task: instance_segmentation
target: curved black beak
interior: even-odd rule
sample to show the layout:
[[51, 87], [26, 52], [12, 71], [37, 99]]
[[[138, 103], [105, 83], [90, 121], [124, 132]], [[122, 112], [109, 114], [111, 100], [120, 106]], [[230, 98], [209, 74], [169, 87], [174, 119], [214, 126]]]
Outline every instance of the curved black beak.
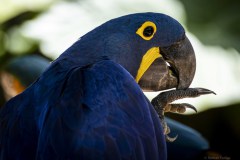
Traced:
[[188, 38], [186, 36], [184, 39], [177, 43], [169, 47], [165, 47], [161, 48], [161, 53], [163, 57], [170, 65], [170, 67], [172, 70], [176, 75], [178, 79], [178, 84], [176, 88], [179, 89], [185, 89], [189, 87], [194, 77], [196, 68], [196, 60], [194, 51], [192, 46]]
[[195, 54], [192, 46], [190, 42], [186, 36], [185, 38], [178, 42], [168, 47], [161, 47], [160, 50], [161, 57], [156, 59], [144, 74], [141, 79], [140, 78], [139, 84], [142, 89], [146, 91], [149, 90], [157, 91], [162, 90], [173, 88], [181, 89], [185, 89], [189, 87], [194, 77], [196, 68], [196, 63]]

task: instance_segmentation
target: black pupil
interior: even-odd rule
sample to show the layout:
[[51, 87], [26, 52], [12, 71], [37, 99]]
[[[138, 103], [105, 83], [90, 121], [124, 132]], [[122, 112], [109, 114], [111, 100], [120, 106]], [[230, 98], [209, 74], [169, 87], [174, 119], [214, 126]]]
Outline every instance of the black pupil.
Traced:
[[145, 37], [149, 37], [152, 36], [153, 32], [154, 32], [154, 28], [150, 26], [149, 26], [145, 28], [143, 32], [143, 34]]

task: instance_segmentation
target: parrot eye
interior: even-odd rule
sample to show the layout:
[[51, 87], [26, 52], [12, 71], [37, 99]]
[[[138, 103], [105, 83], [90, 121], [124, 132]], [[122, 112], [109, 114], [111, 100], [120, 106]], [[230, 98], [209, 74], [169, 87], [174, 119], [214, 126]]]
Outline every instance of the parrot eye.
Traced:
[[152, 36], [154, 32], [154, 28], [151, 26], [149, 26], [145, 28], [143, 32], [143, 35], [146, 37], [151, 37]]
[[137, 34], [145, 40], [151, 40], [156, 32], [157, 30], [156, 26], [153, 22], [147, 21], [140, 26], [142, 27], [139, 27], [136, 33]]

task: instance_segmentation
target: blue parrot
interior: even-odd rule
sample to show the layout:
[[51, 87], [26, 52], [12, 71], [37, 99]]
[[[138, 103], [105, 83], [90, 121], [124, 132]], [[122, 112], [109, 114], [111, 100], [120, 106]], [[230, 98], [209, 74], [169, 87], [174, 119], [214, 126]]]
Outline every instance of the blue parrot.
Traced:
[[[0, 116], [0, 159], [113, 159], [166, 159], [166, 143], [161, 122], [154, 108], [143, 93], [141, 89], [156, 90], [172, 88], [185, 89], [191, 84], [195, 71], [195, 55], [192, 47], [181, 24], [174, 19], [166, 15], [158, 13], [138, 13], [117, 18], [109, 21], [91, 31], [82, 37], [56, 59], [35, 82], [22, 93], [13, 98], [1, 109]], [[151, 70], [152, 76], [145, 74]], [[158, 74], [164, 71], [164, 77]]]

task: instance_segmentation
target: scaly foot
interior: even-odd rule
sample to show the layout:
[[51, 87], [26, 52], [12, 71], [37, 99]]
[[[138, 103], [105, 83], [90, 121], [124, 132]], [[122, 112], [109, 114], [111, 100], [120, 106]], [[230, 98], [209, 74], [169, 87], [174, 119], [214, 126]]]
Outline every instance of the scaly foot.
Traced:
[[167, 112], [180, 113], [184, 113], [186, 110], [186, 108], [190, 108], [197, 112], [197, 109], [193, 106], [191, 104], [185, 103], [175, 104], [171, 104], [171, 102], [172, 102], [179, 99], [188, 98], [192, 98], [197, 97], [203, 95], [210, 94], [214, 94], [216, 93], [212, 91], [204, 88], [187, 88], [189, 89], [181, 90], [172, 90], [164, 92], [161, 93], [154, 98], [152, 99], [151, 103], [154, 107], [158, 114], [162, 124], [165, 136], [167, 141], [174, 142], [172, 141], [176, 140], [177, 136], [172, 138], [167, 135], [170, 133], [170, 129], [164, 119], [164, 113]]

